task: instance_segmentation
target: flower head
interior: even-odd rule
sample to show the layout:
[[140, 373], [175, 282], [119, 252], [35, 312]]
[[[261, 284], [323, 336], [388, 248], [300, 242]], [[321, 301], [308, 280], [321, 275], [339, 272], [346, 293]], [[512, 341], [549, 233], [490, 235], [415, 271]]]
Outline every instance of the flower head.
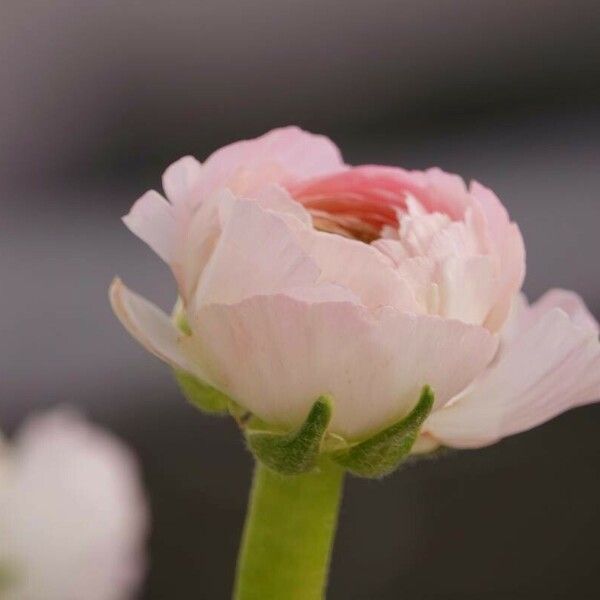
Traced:
[[107, 433], [89, 425], [71, 411], [59, 410], [29, 419], [12, 444], [5, 444], [0, 451], [0, 570], [6, 581], [0, 580], [0, 595], [7, 600], [79, 600], [83, 596], [89, 600], [124, 600], [134, 594], [143, 576], [145, 563], [143, 548], [147, 527], [147, 507], [140, 484], [137, 465], [127, 449]]
[[557, 290], [529, 308], [519, 295], [525, 272], [524, 247], [520, 233], [494, 192], [475, 182], [467, 187], [461, 178], [436, 169], [420, 172], [380, 166], [348, 167], [331, 141], [292, 127], [275, 130], [255, 140], [237, 142], [214, 153], [202, 164], [188, 156], [169, 167], [162, 178], [166, 197], [150, 191], [137, 201], [124, 222], [170, 265], [178, 286], [185, 332], [163, 312], [116, 281], [110, 290], [113, 308], [127, 329], [147, 348], [168, 363], [215, 388], [267, 424], [289, 430], [301, 425], [316, 399], [327, 393], [334, 399], [329, 432], [355, 444], [411, 413], [425, 384], [435, 391], [433, 410], [423, 425], [418, 447], [482, 445], [533, 426], [574, 405], [595, 400], [600, 394], [600, 350], [595, 322], [575, 295]]

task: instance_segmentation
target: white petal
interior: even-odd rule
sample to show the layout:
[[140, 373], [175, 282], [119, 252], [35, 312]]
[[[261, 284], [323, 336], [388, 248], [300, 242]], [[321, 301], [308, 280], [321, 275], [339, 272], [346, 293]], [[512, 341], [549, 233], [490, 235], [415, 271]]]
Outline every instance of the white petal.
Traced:
[[127, 227], [136, 235], [150, 246], [165, 262], [170, 263], [173, 258], [176, 235], [176, 223], [172, 206], [161, 195], [154, 191], [149, 191], [139, 198], [123, 220]]
[[184, 370], [197, 376], [206, 381], [205, 375], [191, 358], [189, 350], [189, 342], [188, 337], [179, 332], [169, 317], [152, 303], [127, 288], [119, 279], [114, 279], [110, 289], [110, 296], [111, 304], [115, 313], [123, 325], [133, 337], [137, 339], [146, 349], [172, 366]]
[[[600, 346], [596, 329], [590, 321], [591, 317], [581, 303], [568, 293], [555, 291], [509, 321], [510, 333], [506, 335], [498, 357], [491, 367], [466, 390], [443, 409], [434, 413], [426, 423], [425, 430], [447, 445], [461, 447], [475, 447], [492, 443], [503, 437], [534, 427], [575, 406], [600, 399]], [[569, 304], [572, 310], [570, 316], [561, 307]], [[515, 331], [516, 322], [520, 329]]]
[[333, 432], [355, 438], [377, 429], [406, 414], [415, 403], [424, 384], [432, 385], [440, 406], [465, 386], [487, 365], [495, 350], [496, 340], [483, 328], [432, 317], [408, 315], [387, 307], [373, 312], [349, 302], [305, 302], [283, 295], [252, 297], [236, 305], [213, 305], [204, 307], [197, 317], [198, 351], [203, 363], [219, 387], [244, 406], [268, 422], [290, 427], [300, 424], [317, 397], [325, 392], [334, 395]]
[[126, 448], [109, 434], [88, 424], [71, 412], [59, 410], [29, 420], [19, 433], [10, 456], [10, 466], [0, 493], [0, 561], [5, 560], [17, 569], [17, 582], [1, 595], [4, 600], [79, 600], [83, 596], [88, 600], [121, 600], [134, 594], [145, 571], [143, 547], [147, 533], [147, 508], [141, 487], [137, 463]]

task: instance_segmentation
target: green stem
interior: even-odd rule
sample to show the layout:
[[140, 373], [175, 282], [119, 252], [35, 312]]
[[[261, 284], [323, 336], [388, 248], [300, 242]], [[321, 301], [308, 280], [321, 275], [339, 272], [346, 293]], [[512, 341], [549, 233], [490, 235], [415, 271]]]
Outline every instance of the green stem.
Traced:
[[257, 462], [238, 562], [234, 600], [258, 600], [275, 599], [298, 600], [318, 600], [324, 597], [333, 540], [336, 528], [343, 481], [343, 468], [326, 461], [316, 470], [306, 474], [290, 476], [280, 475]]

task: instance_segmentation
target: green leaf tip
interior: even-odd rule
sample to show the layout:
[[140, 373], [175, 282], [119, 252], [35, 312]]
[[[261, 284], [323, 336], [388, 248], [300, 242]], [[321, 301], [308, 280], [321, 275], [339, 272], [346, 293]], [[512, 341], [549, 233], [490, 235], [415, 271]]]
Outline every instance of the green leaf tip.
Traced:
[[230, 399], [223, 393], [192, 375], [184, 371], [178, 370], [174, 370], [174, 374], [177, 382], [181, 390], [187, 401], [205, 413], [216, 415], [223, 415], [228, 413], [228, 408], [230, 404]]
[[434, 395], [429, 385], [422, 388], [419, 400], [411, 412], [404, 418], [369, 438], [345, 450], [332, 453], [332, 459], [355, 475], [370, 478], [380, 478], [393, 472], [408, 456], [423, 423], [430, 413], [434, 402]]
[[323, 395], [314, 404], [302, 426], [296, 431], [286, 434], [279, 434], [270, 432], [247, 430], [247, 440], [249, 448], [258, 460], [276, 472], [287, 475], [296, 475], [310, 471], [316, 466], [323, 440], [332, 417], [332, 402], [329, 396]]

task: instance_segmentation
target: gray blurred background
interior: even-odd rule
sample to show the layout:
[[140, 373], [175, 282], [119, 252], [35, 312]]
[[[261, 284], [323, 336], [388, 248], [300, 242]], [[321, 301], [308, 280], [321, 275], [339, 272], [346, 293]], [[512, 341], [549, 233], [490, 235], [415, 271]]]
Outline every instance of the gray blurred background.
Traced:
[[[0, 335], [0, 424], [10, 431], [34, 408], [70, 402], [126, 439], [140, 455], [153, 509], [152, 562], [143, 599], [225, 599], [229, 596], [252, 464], [232, 421], [202, 417], [181, 399], [167, 369], [130, 340], [110, 312], [105, 291], [115, 273], [166, 308], [175, 298], [167, 268], [118, 220], [145, 189], [159, 186], [161, 170], [187, 152], [201, 158], [222, 144], [292, 122], [334, 137], [350, 162], [382, 162], [418, 168], [434, 165], [478, 179], [496, 190], [522, 228], [528, 248], [527, 294], [534, 298], [552, 285], [581, 292], [595, 316], [600, 317], [600, 7], [596, 1], [287, 1], [4, 1], [0, 5]], [[540, 428], [480, 451], [454, 453], [401, 471], [383, 482], [348, 480], [333, 563], [329, 598], [336, 600], [597, 598], [600, 561], [600, 405], [575, 410]]]

